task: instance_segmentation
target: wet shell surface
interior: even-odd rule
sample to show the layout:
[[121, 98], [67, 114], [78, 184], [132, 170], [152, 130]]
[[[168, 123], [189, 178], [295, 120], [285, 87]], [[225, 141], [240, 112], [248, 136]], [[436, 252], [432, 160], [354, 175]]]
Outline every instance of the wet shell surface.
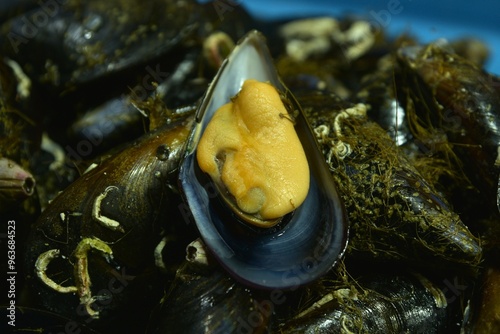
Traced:
[[[313, 133], [297, 102], [279, 78], [262, 34], [256, 31], [251, 31], [243, 38], [223, 64], [206, 93], [197, 112], [195, 124], [187, 144], [186, 155], [181, 165], [179, 177], [184, 199], [191, 210], [192, 216], [206, 245], [221, 264], [232, 276], [242, 282], [255, 287], [264, 288], [292, 289], [316, 279], [331, 269], [342, 255], [346, 246], [348, 230], [346, 215], [334, 182], [319, 150]], [[279, 93], [288, 112], [306, 156], [310, 175], [309, 190], [303, 203], [294, 210], [281, 217], [268, 228], [262, 228], [248, 223], [208, 175], [200, 169], [196, 156], [199, 141], [217, 109], [233, 100], [240, 91], [245, 81], [250, 79], [271, 84]]]

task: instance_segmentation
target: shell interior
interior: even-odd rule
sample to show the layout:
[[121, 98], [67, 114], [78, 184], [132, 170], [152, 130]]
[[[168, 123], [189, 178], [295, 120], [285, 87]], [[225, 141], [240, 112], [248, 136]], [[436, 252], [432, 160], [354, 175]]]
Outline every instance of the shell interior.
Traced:
[[[205, 95], [196, 115], [196, 122], [187, 145], [186, 155], [181, 165], [179, 177], [184, 198], [190, 209], [202, 238], [215, 257], [228, 272], [238, 280], [255, 287], [274, 289], [290, 289], [309, 282], [327, 273], [343, 254], [346, 246], [348, 230], [345, 212], [329, 170], [318, 147], [309, 125], [296, 101], [280, 80], [262, 34], [254, 30], [250, 32], [242, 39], [222, 66]], [[201, 171], [196, 160], [196, 147], [201, 135], [215, 111], [238, 93], [243, 83], [248, 79], [269, 82], [283, 94], [297, 112], [295, 128], [308, 159], [310, 171], [310, 187], [305, 202], [291, 213], [284, 217], [277, 227], [269, 229], [259, 229], [244, 223], [230, 208], [221, 197], [209, 176]]]

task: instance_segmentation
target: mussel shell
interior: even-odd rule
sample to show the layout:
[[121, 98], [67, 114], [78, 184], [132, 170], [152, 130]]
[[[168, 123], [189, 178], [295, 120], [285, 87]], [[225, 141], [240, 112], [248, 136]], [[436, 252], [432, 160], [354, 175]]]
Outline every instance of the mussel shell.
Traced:
[[481, 233], [488, 228], [481, 222], [487, 220], [498, 221], [498, 209], [500, 205], [498, 193], [498, 182], [500, 171], [498, 156], [498, 149], [500, 145], [500, 118], [498, 112], [500, 108], [500, 82], [499, 78], [486, 72], [475, 64], [455, 53], [448, 44], [439, 41], [423, 46], [404, 47], [397, 51], [397, 60], [402, 69], [395, 78], [403, 93], [400, 95], [402, 102], [414, 108], [410, 124], [413, 134], [420, 149], [428, 155], [441, 156], [450, 161], [451, 167], [457, 174], [443, 191], [448, 192], [455, 207], [460, 208], [462, 218], [475, 231]]
[[387, 272], [383, 274], [380, 273], [366, 278], [349, 288], [338, 289], [330, 291], [331, 300], [306, 314], [289, 321], [280, 329], [280, 333], [447, 333], [454, 332], [449, 313], [458, 306], [448, 303], [445, 294], [440, 290], [438, 285], [419, 274]]
[[[183, 150], [184, 144], [191, 128], [192, 116], [159, 128], [145, 135], [99, 165], [85, 173], [62, 192], [50, 203], [33, 226], [28, 240], [24, 266], [30, 291], [35, 298], [34, 303], [48, 310], [80, 322], [84, 322], [94, 328], [116, 324], [118, 318], [128, 317], [128, 312], [134, 312], [134, 317], [144, 315], [133, 306], [140, 301], [143, 311], [160, 296], [162, 280], [155, 267], [154, 250], [161, 238], [161, 232], [168, 233], [169, 229], [182, 220], [178, 207], [180, 201], [172, 184], [176, 179], [176, 172]], [[48, 285], [39, 278], [37, 263], [41, 255], [50, 250], [58, 250], [60, 256], [49, 262], [47, 276], [63, 286], [75, 286], [81, 274], [75, 268], [76, 251], [83, 240], [96, 239], [110, 246], [114, 259], [106, 259], [97, 252], [89, 252], [89, 262], [88, 266], [92, 296], [105, 293], [112, 298], [99, 305], [99, 319], [93, 319], [79, 307], [80, 295], [71, 293], [62, 293]], [[107, 217], [119, 223], [120, 227], [116, 228], [102, 223], [96, 216]], [[118, 276], [122, 281], [117, 283]], [[112, 293], [107, 294], [106, 289]]]
[[[0, 47], [4, 54], [18, 60], [21, 66], [27, 70], [27, 74], [35, 81], [47, 83], [57, 90], [83, 84], [152, 60], [170, 52], [181, 44], [187, 36], [193, 33], [199, 19], [198, 5], [193, 1], [162, 1], [115, 0], [104, 3], [100, 1], [67, 1], [48, 1], [0, 25], [0, 29], [8, 38], [0, 42]], [[54, 75], [46, 75], [48, 63]]]
[[[461, 265], [473, 271], [477, 270], [482, 258], [483, 250], [480, 243], [450, 206], [447, 201], [416, 169], [403, 152], [382, 128], [362, 113], [356, 115], [354, 111], [346, 112], [353, 106], [349, 103], [338, 99], [335, 95], [311, 91], [296, 95], [315, 129], [322, 127], [329, 129], [326, 134], [319, 134], [323, 150], [347, 210], [350, 223], [350, 237], [347, 252], [349, 259], [405, 262], [428, 268], [433, 267], [441, 270], [446, 267]], [[347, 152], [342, 151], [339, 147], [348, 147]], [[342, 130], [338, 132], [336, 126]]]
[[[206, 94], [196, 115], [196, 123], [188, 143], [187, 153], [180, 169], [180, 182], [184, 197], [192, 212], [195, 221], [203, 239], [220, 263], [237, 279], [250, 285], [263, 288], [292, 288], [311, 281], [328, 271], [343, 253], [347, 242], [347, 231], [346, 216], [335, 185], [325, 164], [308, 123], [296, 101], [280, 80], [262, 35], [255, 30], [250, 32], [244, 37], [225, 61]], [[238, 221], [234, 213], [224, 206], [220, 197], [214, 190], [210, 179], [199, 168], [195, 159], [198, 140], [215, 111], [237, 94], [246, 79], [254, 79], [272, 84], [283, 94], [297, 113], [295, 127], [307, 157], [311, 173], [309, 193], [304, 203], [291, 214], [284, 217], [288, 222], [277, 228], [264, 231], [258, 231]]]
[[[263, 333], [267, 325], [267, 320], [255, 307], [256, 301], [249, 290], [236, 282], [218, 267], [199, 269], [189, 263], [185, 263], [178, 270], [175, 278], [166, 294], [157, 308], [152, 314], [147, 333], [222, 333]], [[249, 327], [248, 320], [249, 315], [255, 315], [257, 322], [251, 324], [255, 326]]]
[[465, 316], [462, 333], [474, 333], [478, 334], [485, 333], [495, 333], [500, 331], [500, 323], [498, 320], [498, 315], [500, 311], [500, 270], [496, 264], [491, 265], [487, 264], [484, 271], [481, 276], [478, 285], [482, 288], [474, 290], [474, 295], [469, 306], [468, 314]]

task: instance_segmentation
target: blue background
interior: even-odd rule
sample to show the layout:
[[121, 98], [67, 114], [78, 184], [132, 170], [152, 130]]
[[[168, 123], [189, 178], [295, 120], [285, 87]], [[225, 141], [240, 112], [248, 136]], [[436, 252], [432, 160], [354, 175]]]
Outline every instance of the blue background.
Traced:
[[401, 9], [399, 13], [390, 15], [390, 20], [384, 19], [388, 24], [385, 28], [389, 34], [394, 36], [406, 32], [412, 33], [420, 42], [425, 43], [441, 38], [453, 39], [461, 37], [475, 37], [487, 43], [490, 48], [491, 54], [485, 69], [498, 75], [500, 74], [500, 0], [480, 0], [476, 1], [456, 0], [370, 0], [294, 0], [233, 0], [233, 3], [237, 3], [242, 5], [258, 18], [263, 19], [269, 19], [324, 15], [333, 15], [337, 17], [348, 14], [355, 14], [360, 15], [370, 21], [378, 22], [375, 17], [383, 11], [387, 11], [391, 2], [396, 4], [396, 8]]

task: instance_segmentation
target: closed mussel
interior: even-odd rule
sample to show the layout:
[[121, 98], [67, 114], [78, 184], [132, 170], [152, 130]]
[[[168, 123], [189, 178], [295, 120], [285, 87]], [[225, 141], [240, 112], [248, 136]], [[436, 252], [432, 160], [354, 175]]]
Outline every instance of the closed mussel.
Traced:
[[498, 208], [500, 201], [498, 186], [500, 170], [499, 152], [500, 142], [500, 99], [499, 94], [500, 80], [495, 76], [486, 72], [475, 64], [455, 53], [451, 46], [445, 43], [436, 42], [428, 45], [403, 48], [398, 52], [398, 59], [403, 71], [396, 79], [406, 82], [401, 85], [403, 102], [411, 108], [412, 112], [409, 123], [413, 133], [425, 154], [445, 159], [457, 175], [452, 178], [444, 176], [439, 181], [450, 186], [441, 190], [449, 192], [455, 205], [461, 209], [463, 219], [475, 231], [484, 235], [490, 240], [489, 234], [499, 235], [498, 216]]
[[168, 233], [179, 222], [184, 226], [176, 193], [172, 186], [175, 182], [176, 171], [192, 121], [192, 117], [159, 128], [133, 143], [129, 147], [86, 172], [53, 200], [44, 211], [32, 229], [25, 263], [31, 288], [37, 297], [36, 304], [80, 322], [98, 326], [109, 324], [110, 319], [122, 318], [136, 311], [139, 301], [146, 311], [147, 305], [160, 296], [162, 282], [155, 267], [154, 251], [161, 238], [162, 233]]
[[384, 261], [402, 261], [427, 267], [432, 266], [437, 267], [461, 264], [476, 269], [481, 260], [482, 252], [478, 239], [474, 237], [442, 196], [422, 177], [395, 143], [381, 127], [367, 118], [365, 104], [354, 105], [342, 101], [332, 94], [309, 92], [297, 96], [309, 119], [319, 140], [333, 177], [337, 182], [341, 196], [345, 204], [351, 226], [348, 258], [377, 259]]
[[250, 290], [233, 279], [216, 263], [207, 252], [202, 241], [198, 239], [190, 243], [186, 249], [186, 260], [177, 271], [175, 278], [165, 294], [160, 304], [152, 314], [147, 333], [266, 333], [270, 314], [272, 310], [262, 309]]
[[372, 274], [354, 282], [349, 282], [345, 285], [326, 289], [325, 294], [310, 307], [301, 312], [279, 329], [281, 333], [448, 333], [457, 331], [457, 327], [449, 315], [460, 307], [455, 299], [447, 297], [436, 283], [419, 274], [414, 273], [394, 272], [389, 270], [383, 274]]

